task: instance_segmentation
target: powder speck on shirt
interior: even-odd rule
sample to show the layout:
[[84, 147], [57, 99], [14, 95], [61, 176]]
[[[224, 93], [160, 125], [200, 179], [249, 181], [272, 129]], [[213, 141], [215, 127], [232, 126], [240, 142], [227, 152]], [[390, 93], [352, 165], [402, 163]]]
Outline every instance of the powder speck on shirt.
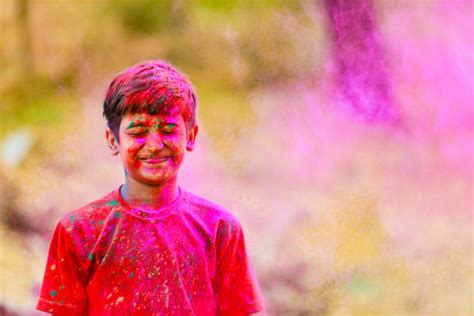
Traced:
[[178, 199], [158, 211], [150, 212], [133, 210], [120, 196], [119, 189], [106, 196], [64, 216], [57, 226], [52, 239], [40, 297], [37, 309], [59, 314], [78, 315], [122, 315], [139, 310], [141, 314], [154, 315], [158, 314], [177, 315], [245, 315], [260, 311], [263, 307], [261, 296], [255, 276], [247, 257], [243, 232], [239, 222], [233, 215], [213, 203], [182, 190]]

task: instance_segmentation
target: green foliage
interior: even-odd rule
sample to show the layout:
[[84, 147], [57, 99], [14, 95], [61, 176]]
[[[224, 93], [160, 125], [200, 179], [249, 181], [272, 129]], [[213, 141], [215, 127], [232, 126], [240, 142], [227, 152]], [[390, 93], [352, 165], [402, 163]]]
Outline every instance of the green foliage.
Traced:
[[136, 34], [152, 34], [172, 28], [175, 29], [184, 23], [184, 12], [181, 7], [176, 1], [168, 0], [162, 0], [158, 1], [152, 0], [144, 0], [140, 1], [130, 0], [112, 0], [107, 6], [107, 11], [118, 17], [126, 29]]
[[17, 127], [26, 125], [42, 129], [50, 127], [56, 127], [60, 124], [64, 123], [68, 113], [75, 109], [75, 98], [67, 90], [61, 91], [64, 87], [58, 86], [58, 84], [49, 79], [38, 77], [34, 78], [28, 78], [21, 82], [17, 81], [0, 91], [0, 97], [2, 100], [2, 104], [0, 108], [0, 113], [3, 118], [8, 118], [3, 121], [0, 128], [0, 139]]
[[[433, 173], [425, 166], [442, 166], [438, 137], [432, 150], [424, 145], [414, 151], [412, 141], [406, 144], [397, 139], [392, 147], [385, 136], [377, 147], [378, 140], [354, 129], [359, 149], [341, 150], [350, 140], [341, 144], [338, 137], [351, 128], [340, 129], [340, 121], [324, 110], [297, 125], [289, 124], [301, 98], [284, 83], [293, 82], [309, 74], [312, 79], [326, 64], [328, 51], [323, 17], [303, 9], [302, 4], [319, 6], [317, 0], [110, 0], [27, 1], [31, 10], [27, 28], [19, 33], [14, 11], [17, 0], [0, 0], [2, 4], [0, 54], [0, 139], [23, 125], [34, 133], [35, 142], [25, 162], [11, 173], [17, 183], [11, 183], [0, 169], [0, 205], [10, 222], [24, 211], [44, 215], [37, 226], [44, 226], [63, 211], [60, 198], [79, 201], [79, 194], [54, 197], [56, 210], [45, 208], [43, 193], [58, 185], [61, 191], [75, 192], [76, 187], [98, 188], [81, 183], [109, 183], [115, 170], [108, 172], [109, 160], [91, 160], [90, 156], [103, 157], [103, 153], [96, 153], [94, 124], [101, 124], [100, 103], [107, 84], [115, 73], [143, 60], [158, 58], [168, 60], [188, 75], [198, 92], [198, 116], [203, 138], [211, 144], [207, 164], [220, 163], [226, 167], [209, 169], [225, 177], [230, 175], [221, 170], [231, 170], [235, 185], [228, 200], [239, 196], [239, 190], [250, 191], [249, 209], [260, 219], [274, 218], [290, 224], [272, 226], [255, 224], [258, 238], [264, 238], [260, 259], [269, 275], [259, 274], [271, 312], [275, 314], [372, 315], [388, 314], [391, 307], [394, 314], [471, 314], [473, 274], [470, 254], [472, 229], [468, 221], [459, 218], [434, 225], [437, 216], [411, 217], [435, 201], [434, 209], [456, 210], [464, 207], [469, 185], [434, 172], [439, 179], [428, 186], [412, 180], [418, 176]], [[0, 266], [0, 282], [11, 285], [1, 302], [21, 306], [30, 301], [31, 290], [45, 271], [39, 271], [35, 280], [27, 272], [44, 265], [44, 257], [22, 248], [21, 237], [10, 235], [4, 221], [0, 226], [0, 247], [6, 259]], [[285, 137], [283, 144], [303, 144], [315, 157], [318, 183], [290, 177], [294, 165], [292, 147], [279, 148], [279, 138]], [[345, 199], [331, 191], [349, 186], [367, 187], [381, 195], [377, 204], [364, 195], [341, 205], [320, 206], [332, 193], [337, 201]], [[425, 102], [420, 87], [409, 80], [396, 93], [402, 104], [414, 105]], [[299, 139], [306, 122], [318, 127], [314, 143]], [[79, 114], [78, 99], [92, 113], [87, 122]], [[399, 32], [397, 20], [387, 18], [389, 24], [383, 30]], [[428, 29], [436, 30], [440, 20], [432, 19]], [[300, 165], [304, 173], [311, 173], [313, 165]], [[316, 94], [318, 105], [326, 102], [325, 95]], [[212, 176], [201, 185], [212, 187]], [[13, 185], [17, 185], [22, 194], [14, 194]], [[340, 171], [330, 178], [332, 168]], [[299, 213], [293, 218], [282, 213]], [[310, 212], [315, 214], [315, 222], [309, 219]], [[279, 126], [271, 124], [284, 117]], [[316, 84], [329, 77], [321, 76]], [[286, 103], [290, 96], [295, 104]]]
[[195, 6], [198, 7], [205, 8], [209, 10], [215, 11], [226, 14], [230, 14], [238, 5], [241, 1], [237, 0], [222, 1], [220, 0], [198, 0], [200, 1], [196, 1]]
[[300, 7], [299, 1], [291, 0], [265, 0], [261, 1], [251, 0], [230, 0], [226, 1], [218, 0], [199, 0], [194, 2], [197, 7], [205, 8], [225, 14], [230, 14], [235, 13], [235, 9], [241, 9], [245, 8], [255, 10], [261, 10], [279, 8], [295, 8]]

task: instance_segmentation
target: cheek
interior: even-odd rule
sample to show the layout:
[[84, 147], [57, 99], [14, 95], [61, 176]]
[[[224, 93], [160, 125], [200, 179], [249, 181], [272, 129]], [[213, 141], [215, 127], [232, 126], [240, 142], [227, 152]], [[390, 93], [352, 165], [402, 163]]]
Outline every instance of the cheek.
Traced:
[[138, 159], [138, 154], [140, 150], [143, 146], [145, 141], [143, 140], [138, 139], [134, 140], [129, 140], [127, 144], [126, 155], [126, 160], [136, 166], [137, 166], [141, 163]]
[[170, 148], [171, 152], [172, 159], [175, 163], [181, 161], [184, 154], [185, 149], [182, 145], [182, 143], [178, 140], [172, 140], [165, 143], [168, 148]]

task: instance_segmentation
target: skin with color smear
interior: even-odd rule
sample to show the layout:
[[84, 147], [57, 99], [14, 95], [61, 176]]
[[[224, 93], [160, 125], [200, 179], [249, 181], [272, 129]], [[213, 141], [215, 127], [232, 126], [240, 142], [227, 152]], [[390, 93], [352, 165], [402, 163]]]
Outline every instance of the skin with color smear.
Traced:
[[174, 200], [178, 195], [177, 174], [185, 156], [186, 151], [193, 151], [195, 139], [198, 130], [197, 126], [187, 129], [177, 106], [166, 113], [153, 114], [145, 113], [128, 113], [122, 119], [117, 140], [109, 129], [106, 130], [106, 138], [112, 154], [120, 156], [125, 170], [125, 184], [122, 188], [122, 193], [126, 201], [135, 207], [147, 209], [155, 209]]

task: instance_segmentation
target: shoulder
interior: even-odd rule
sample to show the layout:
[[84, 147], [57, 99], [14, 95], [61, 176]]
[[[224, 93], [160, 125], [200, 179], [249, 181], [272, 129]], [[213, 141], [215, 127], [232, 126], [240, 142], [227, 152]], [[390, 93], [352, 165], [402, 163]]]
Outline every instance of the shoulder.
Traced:
[[183, 201], [186, 205], [189, 210], [195, 215], [207, 221], [211, 221], [218, 226], [223, 226], [233, 229], [231, 230], [240, 229], [241, 225], [239, 221], [235, 215], [225, 208], [216, 203], [187, 191], [182, 190], [183, 197]]
[[72, 247], [78, 258], [84, 262], [88, 262], [86, 261], [105, 226], [109, 215], [118, 207], [115, 192], [117, 191], [112, 192], [73, 211], [66, 213], [59, 221], [56, 227], [54, 236], [57, 236], [57, 239], [53, 239], [52, 243], [68, 247]]
[[115, 197], [115, 191], [112, 191], [104, 196], [85, 205], [67, 213], [60, 219], [59, 224], [63, 226], [67, 230], [81, 226], [85, 225], [90, 226], [95, 226], [95, 224], [103, 224], [103, 221], [108, 215], [118, 204], [118, 203]]

